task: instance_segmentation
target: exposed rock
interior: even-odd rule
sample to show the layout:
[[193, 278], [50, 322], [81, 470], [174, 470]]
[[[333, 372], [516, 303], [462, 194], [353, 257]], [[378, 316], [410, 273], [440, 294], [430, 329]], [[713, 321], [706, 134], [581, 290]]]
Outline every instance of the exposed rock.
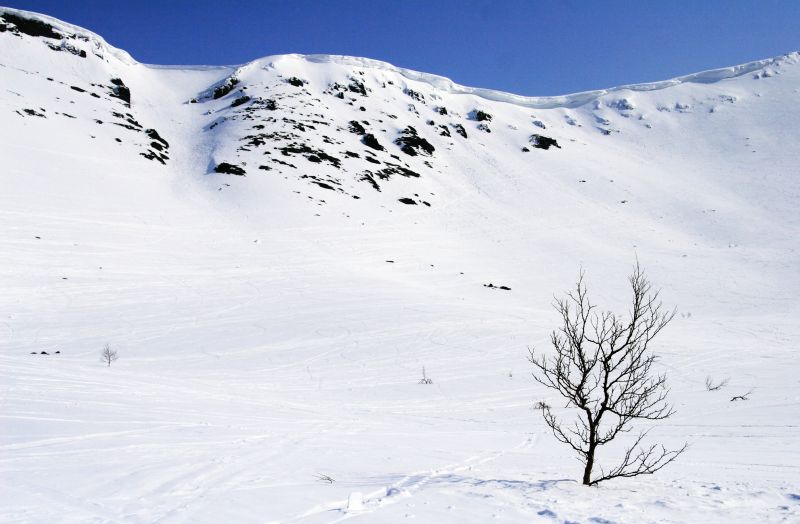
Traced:
[[25, 18], [5, 11], [1, 16], [4, 21], [14, 25], [16, 30], [10, 29], [12, 33], [22, 33], [30, 36], [57, 39], [63, 38], [63, 35], [54, 30], [53, 26], [42, 21], [34, 19]]
[[[47, 117], [42, 113], [35, 111], [37, 110], [31, 109], [26, 109], [28, 108], [22, 110], [27, 114], [31, 116], [35, 116], [43, 118]], [[40, 108], [42, 112], [44, 109]]]
[[216, 100], [223, 97], [232, 91], [237, 84], [239, 84], [239, 80], [235, 77], [231, 77], [222, 85], [214, 88], [212, 97]]
[[362, 125], [362, 124], [355, 120], [353, 120], [349, 122], [349, 126], [348, 128], [350, 132], [356, 134], [360, 135], [364, 135], [366, 133], [365, 129]]
[[360, 179], [361, 181], [365, 181], [369, 182], [376, 191], [380, 192], [381, 190], [380, 186], [374, 178], [372, 171], [365, 171], [362, 175]]
[[131, 94], [130, 90], [124, 83], [121, 78], [112, 78], [111, 81], [112, 84], [110, 96], [117, 98], [121, 100], [130, 105], [131, 101]]
[[430, 144], [427, 140], [419, 136], [418, 135], [416, 129], [409, 125], [395, 141], [395, 143], [401, 147], [401, 151], [411, 156], [417, 156], [418, 154], [422, 154], [428, 156], [432, 155], [435, 150], [434, 146]]
[[511, 290], [511, 288], [507, 286], [503, 285], [499, 286], [495, 286], [492, 282], [488, 284], [484, 284], [484, 288], [485, 287], [493, 289], [506, 290]]
[[485, 112], [481, 110], [475, 109], [471, 114], [472, 119], [481, 122], [485, 121], [488, 122], [492, 121], [492, 115]]
[[618, 99], [606, 102], [607, 107], [615, 109], [622, 111], [629, 111], [635, 109], [634, 104], [629, 100], [625, 98], [621, 98], [623, 99]]
[[301, 79], [297, 77], [291, 77], [286, 80], [286, 82], [295, 87], [302, 87], [308, 82], [305, 80]]
[[530, 142], [535, 148], [547, 150], [552, 146], [560, 149], [561, 148], [555, 139], [541, 135], [537, 134], [533, 134], [530, 138]]
[[231, 107], [236, 107], [244, 104], [251, 100], [251, 97], [247, 96], [248, 95], [244, 95], [237, 98], [231, 103]]
[[461, 124], [451, 124], [451, 126], [455, 129], [456, 133], [460, 135], [464, 138], [468, 138], [466, 131], [463, 125]]
[[376, 172], [376, 176], [383, 180], [387, 180], [391, 178], [392, 175], [399, 175], [408, 178], [418, 178], [421, 176], [419, 174], [409, 169], [399, 165], [386, 162], [387, 167]]
[[409, 88], [405, 88], [403, 92], [408, 96], [415, 100], [425, 104], [425, 99], [424, 95], [420, 93]]
[[355, 79], [351, 79], [351, 83], [348, 85], [348, 89], [353, 92], [360, 94], [363, 96], [368, 96], [367, 91], [363, 83]]
[[373, 134], [368, 133], [363, 136], [362, 141], [365, 145], [369, 147], [380, 151], [384, 151], [385, 149], [377, 140]]
[[160, 142], [164, 147], [168, 148], [169, 146], [168, 142], [161, 137], [155, 129], [147, 129], [145, 132], [147, 136], [156, 141]]
[[398, 199], [400, 200], [398, 201], [407, 205], [417, 205], [417, 202], [414, 200], [410, 198], [406, 197]]
[[153, 150], [149, 150], [143, 153], [140, 153], [140, 155], [149, 160], [154, 160], [159, 162], [163, 165], [165, 165], [168, 158], [169, 157], [164, 154]]
[[70, 44], [63, 39], [59, 44], [47, 43], [47, 45], [51, 50], [58, 51], [64, 51], [74, 55], [86, 59], [87, 55], [85, 51], [75, 46]]
[[303, 155], [308, 160], [315, 163], [319, 163], [324, 160], [334, 167], [336, 168], [340, 168], [341, 163], [340, 159], [332, 156], [321, 150], [314, 149], [305, 144], [293, 143], [278, 149], [285, 156], [292, 156], [296, 154]]
[[214, 170], [216, 173], [236, 175], [239, 176], [245, 176], [246, 174], [244, 169], [236, 165], [231, 164], [226, 162], [223, 162], [216, 166]]

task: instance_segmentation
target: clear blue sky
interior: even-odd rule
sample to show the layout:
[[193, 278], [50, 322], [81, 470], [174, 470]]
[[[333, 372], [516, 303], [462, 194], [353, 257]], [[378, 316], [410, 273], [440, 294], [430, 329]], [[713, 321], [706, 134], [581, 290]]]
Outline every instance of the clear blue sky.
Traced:
[[446, 76], [461, 84], [499, 89], [527, 95], [553, 95], [631, 83], [660, 80], [701, 70], [738, 64], [800, 49], [800, 0], [710, 0], [568, 1], [409, 0], [393, 1], [367, 0], [287, 0], [283, 1], [249, 0], [0, 0], [8, 6], [45, 13], [95, 31], [142, 62], [164, 64], [238, 64], [266, 55], [288, 53], [320, 53], [362, 56], [387, 61], [399, 66]]

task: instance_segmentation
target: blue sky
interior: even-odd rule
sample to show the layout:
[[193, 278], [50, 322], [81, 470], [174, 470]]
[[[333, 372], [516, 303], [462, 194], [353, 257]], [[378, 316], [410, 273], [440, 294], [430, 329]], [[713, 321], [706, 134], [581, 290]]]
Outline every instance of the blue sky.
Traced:
[[800, 0], [722, 1], [707, 0], [571, 1], [406, 0], [398, 1], [362, 0], [318, 1], [163, 0], [3, 0], [7, 6], [41, 12], [87, 28], [105, 37], [111, 44], [126, 50], [141, 62], [165, 64], [238, 64], [266, 55], [295, 52], [341, 54], [361, 56], [387, 61], [399, 66], [447, 76], [462, 84], [499, 89], [527, 95], [552, 95], [632, 83], [660, 80], [702, 70], [738, 64], [800, 49]]

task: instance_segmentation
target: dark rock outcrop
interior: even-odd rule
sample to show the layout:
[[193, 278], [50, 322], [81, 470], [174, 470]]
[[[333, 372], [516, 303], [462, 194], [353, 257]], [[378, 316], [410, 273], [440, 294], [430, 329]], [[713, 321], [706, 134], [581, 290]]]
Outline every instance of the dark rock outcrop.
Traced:
[[370, 133], [368, 133], [363, 136], [362, 141], [365, 145], [369, 147], [380, 151], [384, 151], [385, 149], [378, 141], [374, 135]]
[[540, 149], [547, 150], [551, 147], [561, 148], [555, 139], [541, 135], [537, 134], [532, 134], [529, 140], [533, 147]]
[[429, 156], [433, 154], [435, 150], [434, 146], [430, 144], [427, 140], [419, 136], [415, 128], [409, 125], [402, 133], [400, 137], [395, 140], [395, 144], [399, 145], [404, 153], [411, 156], [416, 156], [419, 154]]
[[216, 173], [236, 175], [239, 176], [245, 176], [246, 174], [244, 169], [236, 165], [225, 162], [223, 162], [216, 166], [214, 170]]
[[481, 122], [488, 122], [492, 121], [492, 115], [485, 112], [477, 109], [472, 112], [471, 117], [475, 120]]
[[[60, 39], [64, 36], [57, 32], [51, 25], [39, 20], [25, 18], [8, 12], [5, 12], [0, 15], [5, 22], [15, 25], [16, 32], [13, 27], [10, 32], [21, 33], [31, 36], [55, 39]], [[7, 29], [9, 28], [4, 25]]]
[[110, 95], [123, 101], [130, 106], [131, 100], [131, 94], [130, 90], [124, 83], [121, 78], [112, 78], [111, 80], [112, 86]]

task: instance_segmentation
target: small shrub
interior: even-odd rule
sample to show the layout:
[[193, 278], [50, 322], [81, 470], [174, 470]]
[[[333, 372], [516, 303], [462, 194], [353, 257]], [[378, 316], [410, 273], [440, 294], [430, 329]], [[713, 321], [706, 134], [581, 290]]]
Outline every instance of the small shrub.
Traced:
[[705, 386], [707, 391], [717, 391], [721, 389], [727, 385], [729, 381], [729, 378], [726, 378], [716, 383], [712, 379], [709, 375], [705, 380]]
[[433, 384], [433, 380], [431, 378], [427, 377], [426, 371], [424, 366], [423, 365], [422, 372], [422, 378], [420, 379], [419, 384], [422, 384], [429, 385]]
[[110, 348], [110, 347], [107, 343], [101, 353], [101, 361], [107, 363], [107, 366], [110, 367], [112, 362], [116, 361], [119, 357], [117, 351]]

